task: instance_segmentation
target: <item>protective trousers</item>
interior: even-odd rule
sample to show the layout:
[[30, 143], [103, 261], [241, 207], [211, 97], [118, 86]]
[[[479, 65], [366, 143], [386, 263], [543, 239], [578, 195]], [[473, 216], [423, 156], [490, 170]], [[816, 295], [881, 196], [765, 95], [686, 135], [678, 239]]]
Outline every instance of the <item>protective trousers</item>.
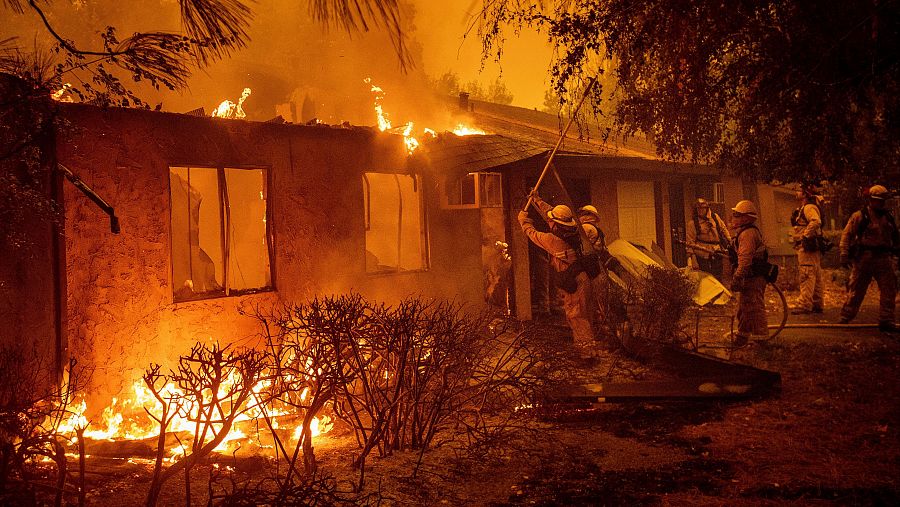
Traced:
[[853, 264], [848, 285], [848, 297], [841, 311], [841, 317], [851, 321], [857, 314], [871, 281], [875, 280], [878, 286], [880, 294], [880, 300], [879, 323], [894, 323], [895, 314], [895, 302], [897, 291], [897, 281], [894, 271], [892, 256], [888, 253], [878, 253], [866, 250]]
[[798, 308], [807, 310], [822, 309], [823, 305], [823, 288], [821, 258], [821, 252], [810, 252], [800, 249], [797, 254], [798, 258], [799, 268], [800, 296], [797, 304]]
[[764, 277], [755, 276], [746, 279], [738, 298], [737, 321], [738, 319], [737, 335], [748, 338], [753, 335], [767, 337], [768, 333], [764, 294], [767, 283]]
[[596, 304], [593, 294], [592, 282], [586, 273], [581, 272], [576, 276], [577, 288], [573, 295], [559, 289], [563, 296], [563, 304], [568, 323], [573, 335], [574, 344], [579, 347], [594, 347], [594, 320], [596, 308]]

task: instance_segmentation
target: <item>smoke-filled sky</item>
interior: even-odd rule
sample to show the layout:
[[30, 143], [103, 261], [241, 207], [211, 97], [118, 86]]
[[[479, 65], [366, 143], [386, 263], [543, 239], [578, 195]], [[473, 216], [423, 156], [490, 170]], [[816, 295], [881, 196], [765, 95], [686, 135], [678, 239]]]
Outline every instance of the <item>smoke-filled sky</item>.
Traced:
[[[376, 31], [352, 36], [338, 29], [327, 30], [310, 20], [305, 0], [260, 0], [252, 6], [255, 16], [250, 26], [250, 44], [227, 59], [195, 72], [189, 83], [189, 90], [179, 92], [138, 89], [151, 104], [162, 103], [164, 110], [182, 112], [203, 106], [208, 112], [224, 98], [236, 100], [245, 86], [254, 90], [244, 107], [250, 119], [265, 120], [276, 116], [276, 105], [294, 101], [298, 108], [305, 102], [315, 112], [315, 116], [330, 124], [346, 120], [356, 124], [374, 124], [371, 92], [363, 80], [368, 77], [385, 91], [384, 106], [396, 125], [409, 120], [440, 122], [426, 116], [435, 110], [426, 80], [454, 71], [463, 84], [476, 79], [485, 88], [500, 75], [514, 96], [513, 105], [540, 108], [546, 88], [550, 50], [542, 37], [531, 32], [507, 42], [501, 66], [489, 60], [481, 71], [481, 45], [475, 29], [464, 39], [465, 29], [473, 23], [470, 14], [481, 6], [481, 0], [407, 0], [402, 13], [417, 67], [403, 75], [386, 33]], [[114, 0], [57, 0], [46, 8], [51, 22], [62, 35], [89, 49], [100, 48], [98, 33], [108, 25], [116, 26], [121, 39], [136, 31], [180, 30], [177, 0], [148, 0], [137, 2]], [[11, 34], [19, 36], [19, 45], [29, 50], [34, 41], [48, 49], [52, 44], [35, 13], [27, 12], [21, 17], [3, 9]]]

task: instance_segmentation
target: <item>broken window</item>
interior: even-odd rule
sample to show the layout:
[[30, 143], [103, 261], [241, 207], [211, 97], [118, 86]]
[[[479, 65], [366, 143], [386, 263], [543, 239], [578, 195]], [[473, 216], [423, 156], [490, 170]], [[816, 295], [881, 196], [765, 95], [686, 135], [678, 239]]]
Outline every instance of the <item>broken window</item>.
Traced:
[[497, 173], [469, 173], [461, 176], [448, 176], [443, 183], [443, 202], [445, 207], [462, 209], [484, 207], [502, 207], [502, 196], [501, 175]]
[[371, 273], [380, 273], [428, 269], [427, 241], [422, 191], [418, 176], [395, 174], [365, 173], [364, 178], [364, 202], [366, 217], [366, 272]]
[[271, 288], [270, 246], [266, 220], [267, 186], [265, 169], [206, 168], [172, 167], [170, 174], [172, 266], [174, 301], [182, 301], [247, 293]]

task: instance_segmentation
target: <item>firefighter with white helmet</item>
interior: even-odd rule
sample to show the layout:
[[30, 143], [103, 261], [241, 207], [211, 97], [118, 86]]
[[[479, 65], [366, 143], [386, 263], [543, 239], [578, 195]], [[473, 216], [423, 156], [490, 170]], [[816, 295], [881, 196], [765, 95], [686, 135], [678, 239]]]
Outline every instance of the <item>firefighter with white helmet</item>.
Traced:
[[767, 281], [765, 277], [765, 269], [768, 265], [768, 252], [760, 230], [756, 225], [758, 214], [755, 204], [748, 200], [741, 200], [732, 209], [732, 244], [730, 249], [733, 274], [731, 290], [739, 292], [737, 317], [738, 325], [734, 339], [737, 346], [744, 346], [750, 338], [763, 339], [767, 337], [768, 333], [764, 294]]
[[886, 208], [886, 201], [892, 196], [883, 185], [874, 185], [867, 190], [867, 205], [852, 214], [843, 231], [840, 244], [841, 263], [845, 266], [851, 265], [851, 272], [848, 287], [848, 295], [841, 312], [840, 323], [847, 323], [856, 316], [870, 283], [874, 279], [878, 286], [880, 294], [879, 329], [884, 332], [898, 333], [898, 328], [895, 322], [895, 311], [897, 288], [893, 257], [900, 251], [900, 232], [893, 216]]
[[720, 254], [731, 241], [731, 237], [724, 222], [718, 214], [712, 211], [707, 200], [699, 197], [694, 204], [694, 212], [691, 220], [686, 227], [685, 245], [688, 252], [693, 258], [697, 267], [702, 271], [712, 274], [716, 279], [723, 280], [723, 260]]
[[824, 301], [823, 297], [822, 260], [822, 225], [820, 204], [822, 199], [817, 193], [815, 187], [805, 184], [795, 193], [800, 206], [793, 212], [791, 219], [792, 230], [791, 236], [797, 255], [799, 268], [800, 296], [797, 305], [790, 313], [797, 314], [822, 313]]
[[594, 329], [594, 311], [596, 304], [593, 294], [591, 279], [586, 272], [579, 272], [569, 268], [575, 266], [578, 260], [590, 252], [582, 252], [582, 244], [574, 214], [568, 206], [563, 205], [551, 206], [538, 197], [536, 193], [532, 193], [533, 203], [550, 227], [551, 232], [542, 232], [535, 229], [534, 224], [527, 211], [521, 211], [518, 216], [518, 220], [526, 236], [536, 245], [549, 254], [551, 267], [559, 274], [557, 278], [563, 297], [563, 304], [568, 324], [572, 332], [575, 345], [585, 357], [593, 355], [595, 334]]

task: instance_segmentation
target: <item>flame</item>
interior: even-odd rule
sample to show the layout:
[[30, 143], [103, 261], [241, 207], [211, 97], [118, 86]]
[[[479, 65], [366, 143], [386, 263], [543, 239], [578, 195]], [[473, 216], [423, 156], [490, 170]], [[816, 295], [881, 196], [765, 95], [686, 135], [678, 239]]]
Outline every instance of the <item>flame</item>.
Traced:
[[234, 119], [241, 119], [247, 117], [242, 107], [245, 100], [251, 95], [251, 88], [244, 88], [240, 98], [237, 103], [231, 101], [227, 99], [220, 103], [212, 112], [211, 117], [227, 118]]
[[[127, 396], [112, 399], [111, 403], [101, 411], [96, 420], [88, 420], [85, 415], [88, 403], [82, 399], [69, 408], [70, 415], [59, 427], [60, 433], [75, 436], [78, 429], [86, 428], [83, 436], [96, 440], [140, 440], [159, 437], [159, 424], [146, 414], [161, 414], [162, 406], [141, 379], [133, 383]], [[252, 395], [248, 409], [235, 418], [235, 422], [215, 450], [225, 452], [245, 442], [253, 443], [260, 447], [271, 447], [254, 441], [238, 425], [264, 415], [270, 418], [284, 416], [290, 417], [295, 414], [284, 407], [262, 403], [265, 391], [272, 385], [269, 379], [260, 381], [251, 388]], [[165, 430], [171, 433], [187, 433], [194, 437], [199, 427], [195, 420], [203, 419], [196, 406], [183, 407], [173, 418]], [[330, 417], [313, 418], [310, 426], [313, 438], [327, 432], [333, 427]], [[229, 390], [242, 380], [236, 371], [222, 383], [216, 395], [219, 400], [225, 399]], [[170, 382], [161, 389], [162, 399], [179, 399], [185, 394]], [[167, 461], [173, 462], [184, 457], [185, 451], [180, 446], [168, 450]], [[222, 424], [212, 424], [206, 440], [211, 440], [222, 428]], [[206, 390], [202, 395], [204, 403], [208, 403], [214, 398], [212, 390]], [[298, 423], [293, 434], [299, 435], [303, 427]], [[309, 393], [308, 387], [301, 394], [301, 399], [305, 399]], [[272, 420], [274, 427], [279, 427], [278, 420]]]
[[[374, 102], [374, 109], [379, 130], [383, 132], [387, 131], [404, 136], [404, 142], [409, 155], [413, 154], [420, 145], [419, 141], [413, 134], [414, 123], [410, 121], [398, 128], [392, 127], [392, 123], [384, 109], [382, 102], [385, 96], [384, 90], [380, 87], [372, 83], [371, 78], [365, 78], [364, 83], [371, 85], [370, 90], [373, 94]], [[481, 135], [486, 135], [485, 131], [459, 123], [452, 131], [456, 136]], [[437, 137], [437, 133], [432, 129], [428, 128], [424, 128], [421, 133], [432, 138]]]
[[458, 136], [481, 135], [486, 135], [486, 132], [480, 129], [469, 127], [459, 122], [452, 132]]
[[73, 86], [69, 83], [64, 83], [60, 89], [55, 92], [51, 93], [51, 98], [56, 101], [70, 103], [74, 102], [74, 100], [69, 93], [67, 94], [68, 90]]

